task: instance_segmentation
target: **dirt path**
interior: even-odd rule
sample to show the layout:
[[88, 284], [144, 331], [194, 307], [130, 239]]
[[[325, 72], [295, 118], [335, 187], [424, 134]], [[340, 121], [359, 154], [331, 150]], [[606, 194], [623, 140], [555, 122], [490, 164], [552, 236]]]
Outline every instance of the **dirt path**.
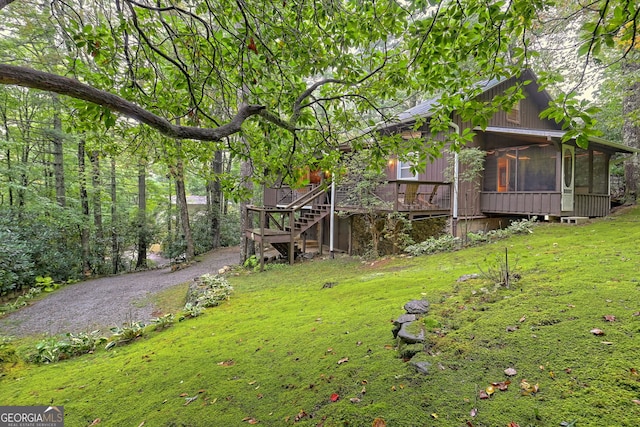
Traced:
[[87, 331], [98, 329], [105, 331], [110, 327], [129, 321], [141, 321], [148, 322], [153, 316], [154, 307], [150, 300], [150, 296], [172, 286], [187, 282], [206, 273], [217, 273], [219, 269], [226, 265], [234, 266], [239, 263], [239, 248], [234, 247], [218, 249], [205, 254], [201, 261], [183, 269], [173, 272], [168, 268], [100, 278], [66, 286], [35, 303], [0, 319], [0, 336], [19, 336]]

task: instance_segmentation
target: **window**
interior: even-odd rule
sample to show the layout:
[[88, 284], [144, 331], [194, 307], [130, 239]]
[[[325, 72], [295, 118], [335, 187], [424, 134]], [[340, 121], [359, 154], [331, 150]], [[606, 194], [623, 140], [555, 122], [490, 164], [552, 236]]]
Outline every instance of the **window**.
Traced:
[[397, 165], [397, 179], [402, 180], [418, 180], [418, 174], [413, 172], [414, 163], [410, 161], [402, 161], [398, 160]]
[[483, 185], [483, 191], [511, 192], [516, 191], [556, 191], [556, 164], [557, 152], [554, 146], [549, 144], [498, 149], [488, 152], [485, 162], [485, 177]]
[[507, 121], [508, 122], [516, 124], [520, 124], [520, 101], [517, 101], [514, 105], [512, 109], [508, 112], [506, 117]]

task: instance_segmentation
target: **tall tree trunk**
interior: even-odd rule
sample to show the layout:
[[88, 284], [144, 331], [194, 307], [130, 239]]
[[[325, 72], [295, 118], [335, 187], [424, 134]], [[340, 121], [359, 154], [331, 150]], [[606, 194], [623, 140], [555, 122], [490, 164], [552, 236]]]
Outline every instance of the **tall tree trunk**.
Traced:
[[117, 197], [116, 162], [115, 158], [111, 156], [110, 196], [111, 194], [111, 248], [112, 270], [113, 274], [117, 274], [119, 271], [120, 261], [119, 238], [117, 224], [118, 223], [116, 197]]
[[209, 190], [208, 192], [210, 200], [209, 210], [210, 224], [210, 228], [212, 248], [216, 248], [220, 247], [221, 234], [220, 221], [222, 210], [222, 200], [223, 200], [220, 182], [220, 177], [222, 174], [223, 169], [222, 152], [218, 149], [215, 153], [211, 166], [214, 178], [209, 181]]
[[52, 142], [53, 164], [55, 184], [56, 202], [61, 207], [65, 207], [66, 203], [64, 169], [63, 140], [62, 129], [62, 124], [60, 114], [61, 103], [57, 94], [52, 94], [53, 106], [53, 135]]
[[[11, 151], [8, 145], [5, 152], [6, 160], [8, 186], [8, 190], [9, 206], [13, 206], [13, 175], [11, 159]], [[6, 141], [10, 141], [11, 137], [11, 133], [8, 124], [8, 120], [6, 112], [6, 109], [2, 108], [4, 109], [0, 109], [0, 113], [2, 116], [5, 134]]]
[[90, 221], [89, 214], [89, 203], [86, 185], [85, 164], [85, 142], [83, 139], [78, 142], [78, 169], [79, 175], [80, 197], [82, 214], [83, 220], [80, 226], [80, 231], [82, 255], [82, 269], [85, 276], [91, 276], [90, 253], [90, 240], [89, 225]]
[[186, 248], [185, 255], [188, 260], [193, 259], [195, 255], [195, 248], [190, 226], [189, 216], [186, 195], [186, 191], [184, 177], [184, 165], [182, 157], [182, 145], [181, 141], [177, 141], [178, 155], [175, 168], [172, 168], [172, 175], [174, 176], [176, 188], [176, 203], [178, 210], [182, 232]]
[[[240, 209], [241, 217], [240, 221], [241, 241], [241, 263], [243, 263], [254, 254], [255, 256], [255, 242], [245, 236], [245, 229], [253, 228], [253, 216], [247, 209], [248, 202], [243, 199], [240, 203]], [[251, 180], [252, 170], [250, 162], [244, 159], [241, 163], [240, 169], [242, 184], [241, 184], [248, 192], [248, 194], [252, 194], [253, 190], [253, 184]]]
[[[640, 112], [640, 78], [636, 77], [640, 74], [640, 59], [633, 57], [625, 60], [622, 65], [623, 72], [625, 76], [630, 76], [633, 80], [625, 95], [623, 102], [623, 112], [624, 122], [622, 131], [622, 135], [624, 144], [634, 148], [640, 148], [640, 123], [637, 116]], [[640, 184], [640, 156], [633, 154], [631, 158], [625, 162], [625, 200], [629, 202], [635, 202], [639, 196], [638, 191]]]
[[95, 149], [91, 154], [90, 159], [92, 166], [92, 201], [94, 221], [95, 231], [95, 237], [97, 249], [96, 251], [101, 261], [104, 261], [105, 247], [104, 234], [102, 217], [101, 190], [100, 153]]
[[146, 165], [144, 160], [141, 160], [138, 167], [138, 213], [137, 217], [138, 225], [137, 223], [138, 231], [138, 256], [136, 264], [136, 268], [147, 268], [147, 237], [146, 214]]

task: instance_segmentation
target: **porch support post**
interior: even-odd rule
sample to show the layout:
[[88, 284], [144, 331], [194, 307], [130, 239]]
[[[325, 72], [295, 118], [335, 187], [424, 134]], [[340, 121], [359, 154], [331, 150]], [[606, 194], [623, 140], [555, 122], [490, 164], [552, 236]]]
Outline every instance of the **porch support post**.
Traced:
[[334, 257], [334, 243], [335, 221], [335, 215], [334, 217], [335, 211], [335, 182], [332, 175], [331, 189], [330, 208], [330, 226], [329, 247], [330, 253], [332, 260]]
[[295, 215], [294, 214], [295, 212], [292, 208], [289, 212], [289, 220], [290, 234], [289, 257], [289, 264], [292, 265], [294, 264], [295, 256], [295, 251], [294, 232], [295, 234], [294, 225], [294, 219]]
[[[454, 154], [454, 163], [453, 196], [452, 219], [452, 235], [455, 237], [457, 234], [458, 208], [459, 176], [459, 156], [457, 150]], [[450, 126], [455, 130], [458, 136], [460, 135], [460, 129], [458, 125], [454, 122], [450, 122]]]
[[263, 272], [264, 270], [264, 246], [265, 232], [265, 228], [266, 216], [265, 211], [264, 209], [260, 211], [260, 271]]

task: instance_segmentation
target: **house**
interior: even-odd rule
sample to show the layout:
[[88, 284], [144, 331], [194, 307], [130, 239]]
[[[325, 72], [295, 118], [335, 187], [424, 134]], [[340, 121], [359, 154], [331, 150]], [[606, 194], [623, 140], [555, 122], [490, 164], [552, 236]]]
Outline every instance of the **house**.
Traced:
[[[518, 82], [531, 81], [524, 87], [525, 97], [508, 112], [498, 111], [484, 129], [473, 128], [475, 135], [469, 147], [476, 147], [485, 152], [484, 169], [476, 179], [463, 181], [458, 178], [465, 170], [465, 165], [460, 163], [456, 154], [447, 151], [416, 174], [410, 162], [390, 158], [386, 172], [388, 183], [377, 190], [378, 196], [389, 203], [389, 211], [403, 212], [413, 221], [442, 217], [447, 217], [450, 233], [459, 234], [475, 229], [493, 228], [506, 218], [538, 216], [546, 219], [607, 216], [611, 208], [609, 167], [612, 156], [617, 153], [634, 153], [635, 149], [598, 138], [590, 138], [587, 150], [579, 147], [574, 140], [562, 141], [565, 131], [554, 121], [540, 118], [540, 114], [548, 105], [551, 99], [547, 92], [540, 90], [532, 71], [524, 70], [519, 77], [481, 82], [482, 92], [475, 100], [489, 101]], [[350, 218], [334, 218], [331, 227], [329, 195], [320, 184], [311, 184], [304, 191], [305, 198], [298, 198], [295, 191], [285, 187], [265, 190], [262, 230], [247, 230], [247, 235], [259, 239], [271, 229], [268, 222], [277, 223], [271, 209], [299, 209], [298, 213], [291, 213], [286, 224], [282, 223], [276, 237], [293, 249], [295, 240], [306, 233], [311, 234], [322, 243], [332, 240], [332, 248], [352, 252], [354, 241], [353, 218], [358, 214], [358, 207], [342, 203], [349, 188], [335, 189], [334, 210], [354, 213]], [[378, 132], [399, 134], [406, 139], [431, 138], [430, 122], [434, 100], [421, 103], [397, 116], [397, 120], [379, 127]], [[459, 132], [473, 126], [454, 112], [451, 117], [450, 132]], [[445, 174], [449, 163], [454, 163], [454, 174]], [[465, 221], [466, 229], [460, 230], [458, 225], [461, 220]], [[416, 130], [417, 120], [423, 124]]]

